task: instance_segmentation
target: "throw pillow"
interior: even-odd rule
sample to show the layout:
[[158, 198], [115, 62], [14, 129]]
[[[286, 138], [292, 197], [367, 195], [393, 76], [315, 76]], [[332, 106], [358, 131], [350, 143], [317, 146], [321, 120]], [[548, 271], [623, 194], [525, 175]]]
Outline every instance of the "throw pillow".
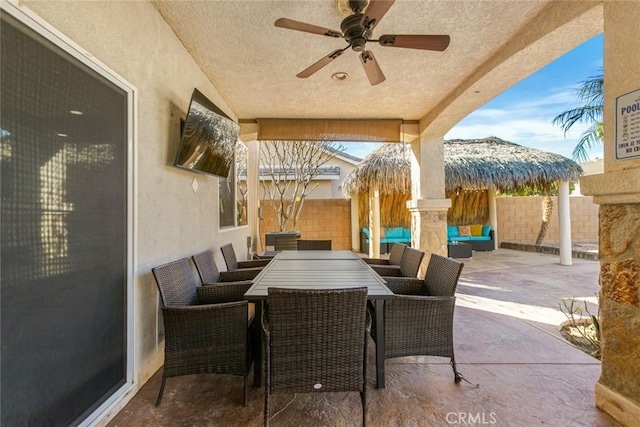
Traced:
[[383, 239], [385, 238], [385, 229], [384, 227], [380, 227], [380, 238]]
[[482, 227], [484, 227], [480, 224], [476, 225], [471, 225], [470, 227], [471, 235], [474, 236], [481, 236], [482, 234]]
[[471, 233], [470, 226], [466, 225], [467, 226], [461, 226], [458, 226], [459, 235], [462, 236], [471, 236]]
[[482, 236], [488, 237], [490, 233], [491, 229], [491, 225], [484, 225], [482, 228]]

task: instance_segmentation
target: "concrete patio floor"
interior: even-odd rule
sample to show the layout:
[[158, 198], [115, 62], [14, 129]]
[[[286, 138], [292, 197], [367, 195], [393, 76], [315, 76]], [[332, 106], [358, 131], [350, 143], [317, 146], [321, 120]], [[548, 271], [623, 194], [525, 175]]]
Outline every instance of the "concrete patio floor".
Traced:
[[[592, 304], [596, 302], [599, 262], [574, 259], [574, 266], [559, 266], [558, 256], [502, 249], [492, 252], [474, 252], [473, 259], [462, 259], [465, 267], [458, 287], [454, 339], [458, 369], [469, 382], [455, 384], [448, 359], [424, 357], [394, 359], [386, 362], [386, 389], [375, 389], [374, 342], [369, 343], [369, 366], [367, 422], [368, 426], [424, 426], [469, 425], [524, 426], [540, 425], [561, 426], [617, 426], [616, 422], [595, 408], [594, 387], [600, 375], [600, 362], [572, 346], [560, 336], [558, 325], [566, 319], [559, 309], [560, 299], [567, 297], [587, 299]], [[162, 405], [156, 409], [155, 401], [160, 385], [161, 369], [108, 425], [113, 426], [258, 426], [262, 424], [263, 389], [250, 388], [248, 408], [242, 407], [242, 380], [238, 377], [215, 375], [196, 375], [168, 379]], [[361, 426], [361, 407], [358, 393], [277, 395], [272, 398], [271, 426]]]

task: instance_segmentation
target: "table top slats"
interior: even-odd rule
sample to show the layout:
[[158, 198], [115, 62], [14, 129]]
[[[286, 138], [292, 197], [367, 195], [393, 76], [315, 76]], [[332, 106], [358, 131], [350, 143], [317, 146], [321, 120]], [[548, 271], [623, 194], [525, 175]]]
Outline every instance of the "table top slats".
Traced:
[[366, 286], [368, 290], [369, 299], [386, 299], [392, 297], [393, 293], [385, 286], [385, 281], [358, 256], [350, 251], [282, 251], [269, 263], [253, 281], [253, 284], [245, 294], [245, 300], [261, 300], [267, 298], [267, 288], [272, 287], [277, 287], [297, 289], [339, 289]]

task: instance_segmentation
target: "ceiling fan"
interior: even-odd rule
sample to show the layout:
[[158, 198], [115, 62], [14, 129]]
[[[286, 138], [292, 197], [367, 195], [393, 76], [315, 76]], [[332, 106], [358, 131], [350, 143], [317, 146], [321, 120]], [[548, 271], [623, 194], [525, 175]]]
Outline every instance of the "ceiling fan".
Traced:
[[390, 34], [381, 36], [377, 39], [372, 38], [373, 30], [396, 0], [349, 0], [348, 4], [353, 13], [345, 18], [341, 24], [341, 32], [281, 17], [274, 22], [277, 27], [337, 38], [343, 38], [347, 41], [348, 45], [342, 49], [335, 50], [298, 74], [298, 78], [307, 78], [341, 55], [349, 48], [360, 53], [360, 60], [371, 85], [376, 85], [384, 81], [385, 77], [372, 52], [366, 49], [366, 42], [375, 42], [386, 47], [395, 47], [439, 51], [443, 51], [448, 47], [450, 40], [449, 35], [398, 35]]

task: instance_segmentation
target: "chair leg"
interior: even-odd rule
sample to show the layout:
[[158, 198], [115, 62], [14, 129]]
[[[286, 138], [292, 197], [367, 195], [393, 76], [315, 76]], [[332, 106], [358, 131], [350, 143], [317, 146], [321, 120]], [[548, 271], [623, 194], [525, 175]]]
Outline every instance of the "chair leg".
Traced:
[[451, 357], [451, 365], [453, 369], [454, 373], [455, 383], [460, 383], [462, 380], [462, 376], [457, 370], [456, 362], [455, 361], [455, 357]]
[[268, 386], [266, 386], [265, 389], [264, 413], [263, 415], [264, 419], [264, 427], [268, 427], [269, 425], [269, 395]]
[[158, 396], [156, 404], [157, 408], [160, 405], [163, 395], [165, 384], [166, 379], [163, 375], [161, 385]]
[[363, 385], [363, 389], [361, 393], [362, 409], [362, 426], [366, 427], [366, 401], [367, 379], [368, 379], [367, 372], [367, 340], [369, 335], [368, 331], [371, 330], [371, 325], [370, 323], [372, 316], [369, 315], [369, 312], [367, 312], [367, 324], [365, 330], [364, 342], [363, 357], [363, 374], [364, 380]]
[[360, 393], [361, 397], [362, 405], [362, 427], [366, 427], [366, 383], [363, 392]]
[[249, 375], [249, 371], [247, 371], [244, 376], [244, 407], [247, 407], [248, 403], [248, 391]]

